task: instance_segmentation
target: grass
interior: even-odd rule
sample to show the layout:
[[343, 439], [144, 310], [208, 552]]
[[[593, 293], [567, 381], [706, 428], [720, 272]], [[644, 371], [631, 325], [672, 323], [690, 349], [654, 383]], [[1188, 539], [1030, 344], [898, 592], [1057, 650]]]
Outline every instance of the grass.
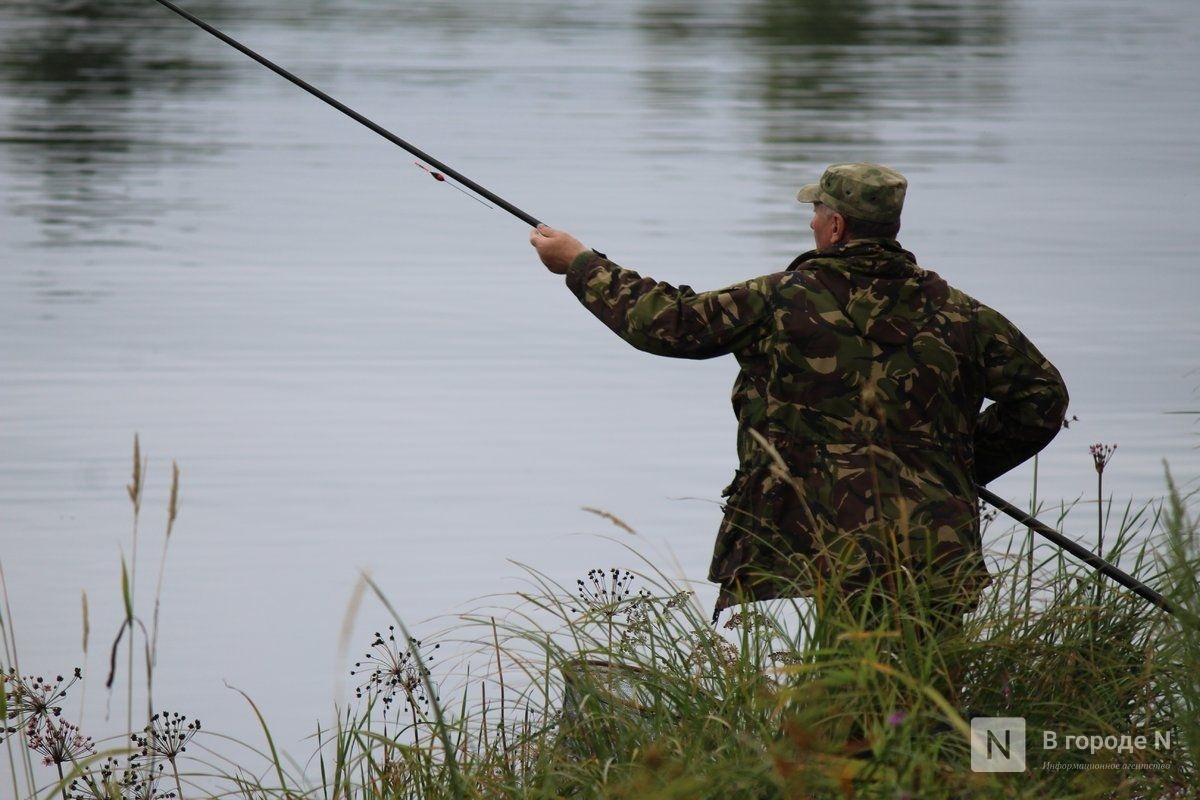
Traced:
[[[872, 615], [831, 593], [814, 601], [780, 601], [769, 611], [747, 608], [716, 629], [691, 595], [630, 551], [640, 569], [594, 569], [568, 587], [529, 567], [529, 590], [466, 619], [444, 637], [473, 645], [461, 659], [443, 660], [440, 642], [416, 639], [378, 586], [364, 577], [361, 592], [374, 594], [393, 619], [374, 638], [353, 671], [359, 695], [316, 732], [314, 753], [303, 765], [278, 750], [268, 722], [260, 713], [263, 745], [230, 742], [197, 721], [156, 707], [152, 692], [158, 635], [156, 606], [145, 616], [133, 603], [137, 547], [123, 563], [124, 626], [112, 649], [113, 664], [145, 688], [143, 709], [126, 693], [126, 731], [94, 742], [71, 724], [65, 697], [85, 685], [75, 677], [48, 679], [20, 670], [7, 602], [0, 617], [1, 722], [13, 798], [318, 798], [328, 800], [415, 798], [1156, 798], [1200, 796], [1195, 769], [1200, 752], [1200, 617], [1198, 522], [1174, 485], [1160, 508], [1127, 509], [1104, 551], [1164, 593], [1178, 608], [1173, 617], [1015, 530], [1005, 553], [995, 554], [996, 580], [960, 628], [934, 631], [920, 586], [903, 578]], [[971, 770], [971, 717], [1023, 717], [1027, 726], [1027, 769], [1019, 774]], [[130, 493], [137, 523], [144, 472], [137, 454]], [[174, 471], [168, 538], [179, 486]]]

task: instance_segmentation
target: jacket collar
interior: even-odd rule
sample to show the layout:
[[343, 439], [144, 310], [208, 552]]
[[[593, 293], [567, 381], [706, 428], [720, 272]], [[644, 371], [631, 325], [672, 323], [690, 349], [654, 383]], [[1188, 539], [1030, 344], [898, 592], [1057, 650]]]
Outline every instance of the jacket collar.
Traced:
[[786, 271], [792, 271], [802, 268], [806, 262], [818, 259], [835, 259], [840, 260], [864, 258], [882, 258], [890, 261], [898, 257], [915, 266], [916, 260], [913, 254], [903, 249], [896, 239], [861, 239], [839, 244], [826, 248], [810, 250], [799, 255], [787, 266]]

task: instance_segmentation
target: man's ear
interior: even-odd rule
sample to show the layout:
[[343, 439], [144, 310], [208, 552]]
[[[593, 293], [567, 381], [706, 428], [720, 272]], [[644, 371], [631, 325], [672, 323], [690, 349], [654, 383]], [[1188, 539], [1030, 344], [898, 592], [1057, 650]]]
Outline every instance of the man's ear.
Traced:
[[832, 210], [831, 217], [831, 234], [832, 244], [839, 244], [844, 240], [846, 233], [846, 229], [845, 218], [838, 212]]

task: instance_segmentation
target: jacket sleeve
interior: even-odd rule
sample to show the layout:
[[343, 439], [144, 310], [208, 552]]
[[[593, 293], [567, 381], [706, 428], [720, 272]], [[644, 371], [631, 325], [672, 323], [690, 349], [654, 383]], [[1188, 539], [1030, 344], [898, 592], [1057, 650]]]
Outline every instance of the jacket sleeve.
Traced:
[[595, 252], [589, 251], [577, 257], [565, 273], [567, 286], [587, 309], [615, 333], [634, 347], [653, 354], [681, 358], [704, 359], [739, 351], [766, 334], [771, 319], [768, 298], [761, 281], [751, 281], [714, 291], [698, 293], [686, 286], [676, 287], [641, 276], [634, 271], [622, 268]]
[[990, 308], [981, 305], [979, 313], [979, 345], [984, 367], [985, 397], [994, 401], [982, 413], [975, 429], [974, 440], [976, 481], [982, 486], [1040, 452], [1061, 430], [1068, 402], [1067, 390], [1059, 372], [1012, 323]]

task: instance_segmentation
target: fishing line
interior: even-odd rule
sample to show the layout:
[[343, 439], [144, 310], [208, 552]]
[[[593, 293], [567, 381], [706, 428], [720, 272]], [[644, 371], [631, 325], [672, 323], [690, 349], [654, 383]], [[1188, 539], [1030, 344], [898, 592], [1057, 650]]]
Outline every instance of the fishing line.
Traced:
[[445, 175], [439, 172], [434, 171], [425, 165], [418, 161], [413, 163], [418, 167], [424, 171], [437, 181], [445, 183], [471, 199], [485, 206], [486, 208], [493, 209], [494, 207], [486, 202], [476, 195], [469, 192], [453, 183], [448, 183]]
[[541, 224], [539, 220], [406, 141], [363, 115], [229, 36], [218, 29], [168, 0], [155, 1], [304, 90], [435, 168], [438, 172], [428, 171], [436, 177], [441, 173], [443, 182], [447, 177], [535, 228]]

